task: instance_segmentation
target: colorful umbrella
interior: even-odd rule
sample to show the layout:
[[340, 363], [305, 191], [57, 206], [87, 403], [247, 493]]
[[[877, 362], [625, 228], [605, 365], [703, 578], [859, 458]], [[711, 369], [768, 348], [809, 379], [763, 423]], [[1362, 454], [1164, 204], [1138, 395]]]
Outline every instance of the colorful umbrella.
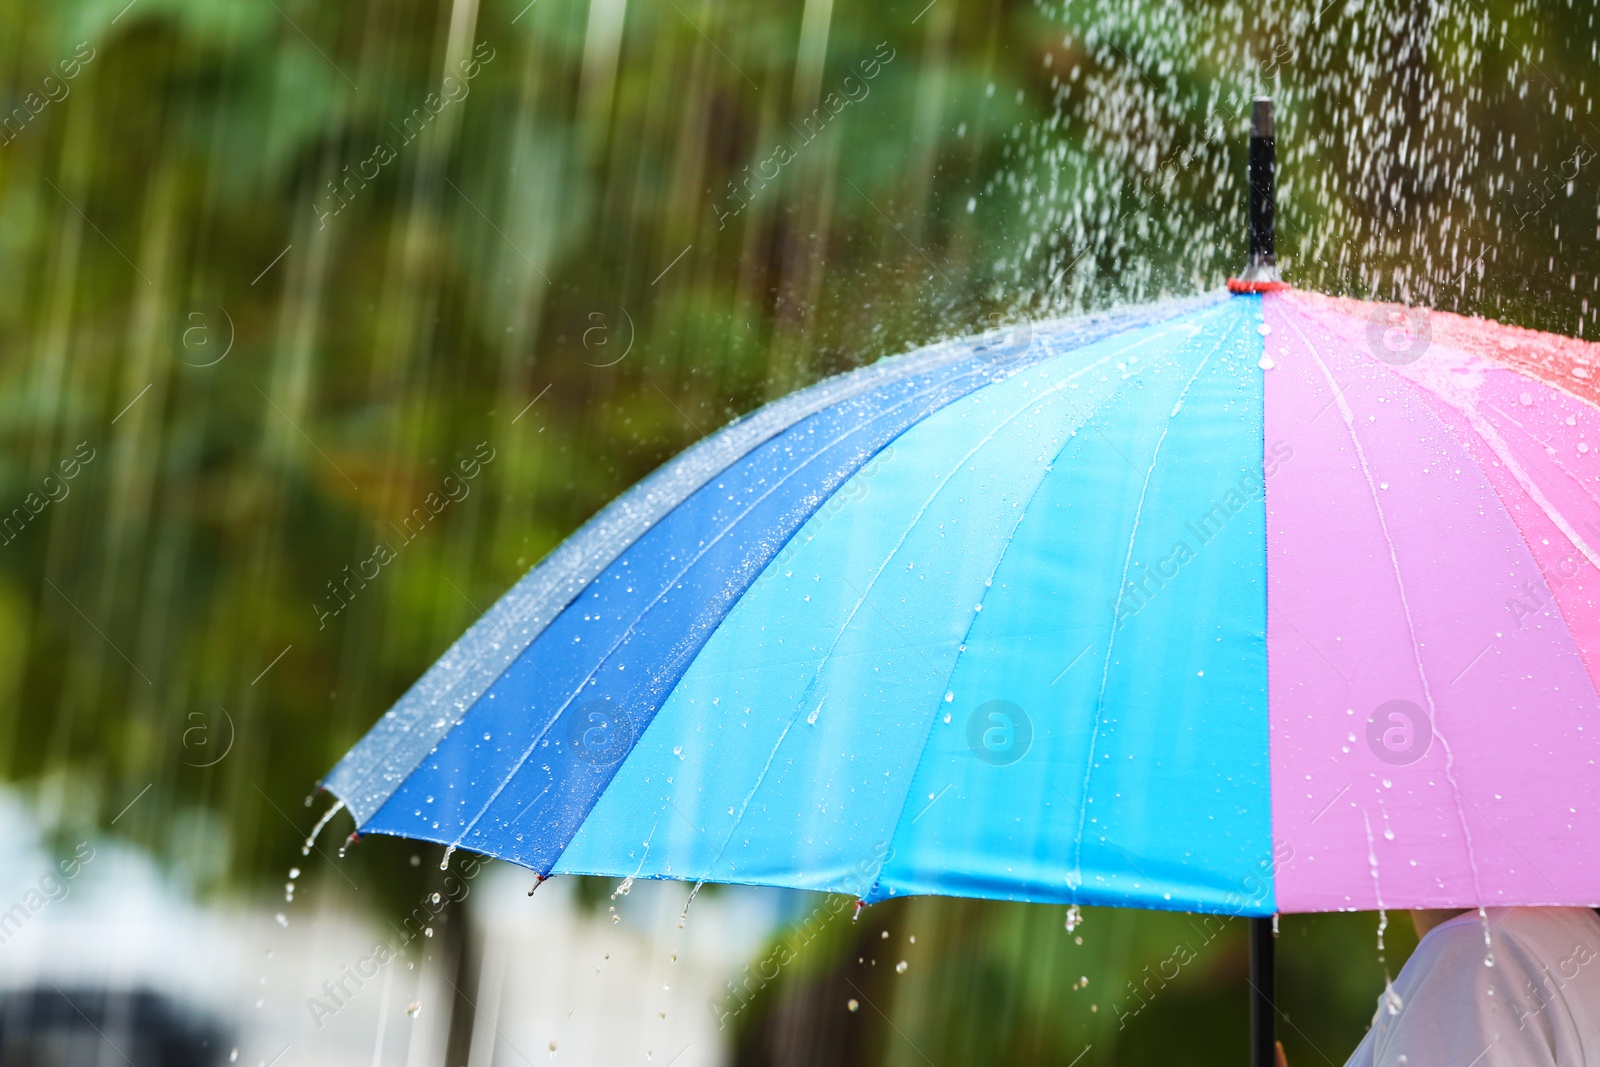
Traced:
[[1270, 126], [1257, 125], [1251, 269], [1228, 293], [944, 343], [840, 376], [772, 404], [701, 442], [613, 503], [510, 589], [348, 754], [325, 781], [365, 832], [406, 836], [500, 857], [537, 872], [760, 884], [855, 894], [866, 902], [922, 893], [1269, 916], [1286, 911], [1600, 903], [1599, 530], [1600, 426], [1593, 345], [1452, 315], [1277, 291], [1271, 256]]

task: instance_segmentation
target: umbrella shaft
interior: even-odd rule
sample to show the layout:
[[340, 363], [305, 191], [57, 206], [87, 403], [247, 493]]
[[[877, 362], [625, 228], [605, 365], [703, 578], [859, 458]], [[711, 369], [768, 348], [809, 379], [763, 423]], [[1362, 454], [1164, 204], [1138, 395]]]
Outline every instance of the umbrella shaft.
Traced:
[[1276, 1022], [1275, 1017], [1275, 969], [1273, 921], [1271, 917], [1250, 918], [1251, 1051], [1251, 1067], [1275, 1067]]
[[1248, 166], [1250, 223], [1249, 228], [1249, 262], [1251, 266], [1275, 266], [1275, 142], [1271, 100], [1259, 97], [1253, 104]]

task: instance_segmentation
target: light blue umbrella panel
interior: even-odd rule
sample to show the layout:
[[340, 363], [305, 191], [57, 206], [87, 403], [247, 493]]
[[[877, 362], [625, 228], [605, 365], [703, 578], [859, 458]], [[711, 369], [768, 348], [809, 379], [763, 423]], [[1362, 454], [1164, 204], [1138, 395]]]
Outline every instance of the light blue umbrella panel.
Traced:
[[1171, 559], [1172, 533], [1263, 463], [1260, 299], [1209, 297], [933, 346], [835, 378], [761, 409], [687, 451], [608, 507], [521, 580], [446, 653], [330, 774], [324, 785], [348, 805], [360, 831], [427, 840], [503, 858], [537, 871], [757, 884], [851, 893], [869, 900], [925, 894], [1271, 914], [1264, 507], [1258, 493], [1181, 565], [1183, 578], [1128, 597], [1155, 558]]

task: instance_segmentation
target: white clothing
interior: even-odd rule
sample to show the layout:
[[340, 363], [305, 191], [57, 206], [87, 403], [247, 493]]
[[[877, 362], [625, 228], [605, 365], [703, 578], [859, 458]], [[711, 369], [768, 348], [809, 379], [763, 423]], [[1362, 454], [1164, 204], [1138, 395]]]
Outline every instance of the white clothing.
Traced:
[[[1600, 915], [1588, 908], [1517, 908], [1487, 909], [1490, 944], [1486, 947], [1484, 921], [1475, 910], [1451, 919], [1428, 932], [1387, 991], [1381, 997], [1371, 1028], [1346, 1065], [1353, 1067], [1600, 1067]], [[1492, 950], [1493, 967], [1484, 963]]]

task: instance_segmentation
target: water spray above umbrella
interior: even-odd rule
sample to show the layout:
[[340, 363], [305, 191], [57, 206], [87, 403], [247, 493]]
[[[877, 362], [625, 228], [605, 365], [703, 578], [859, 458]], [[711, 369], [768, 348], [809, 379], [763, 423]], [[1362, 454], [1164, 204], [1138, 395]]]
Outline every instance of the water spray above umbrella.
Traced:
[[1034, 325], [1004, 338], [946, 342], [844, 374], [766, 406], [689, 449], [599, 513], [505, 594], [355, 746], [323, 783], [353, 815], [358, 832], [403, 836], [503, 858], [535, 872], [779, 886], [856, 895], [866, 903], [919, 894], [1220, 913], [1253, 918], [1258, 1062], [1271, 1062], [1271, 925], [1280, 912], [1600, 903], [1600, 730], [1596, 730], [1600, 573], [1600, 408], [1590, 344], [1437, 312], [1420, 320], [1403, 309], [1282, 290], [1273, 249], [1272, 109], [1257, 101], [1250, 146], [1250, 259], [1228, 293]]

